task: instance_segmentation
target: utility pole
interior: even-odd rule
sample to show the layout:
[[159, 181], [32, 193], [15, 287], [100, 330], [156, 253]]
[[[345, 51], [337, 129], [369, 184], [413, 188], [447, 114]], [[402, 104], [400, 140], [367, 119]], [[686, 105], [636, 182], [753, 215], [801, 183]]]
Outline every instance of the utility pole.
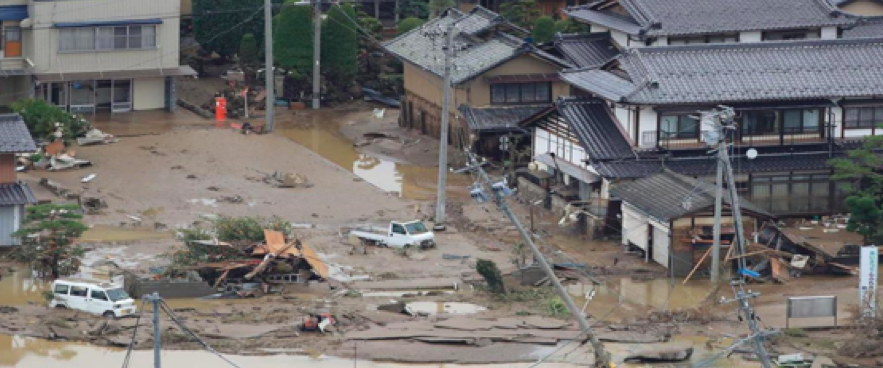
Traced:
[[153, 294], [144, 295], [143, 299], [148, 302], [152, 303], [153, 309], [153, 329], [154, 351], [154, 368], [161, 368], [161, 340], [160, 317], [160, 305], [161, 299], [158, 293], [154, 292]]
[[275, 88], [274, 90], [275, 74], [273, 64], [274, 63], [273, 46], [272, 6], [271, 0], [264, 0], [265, 36], [265, 91], [266, 114], [264, 132], [272, 132], [274, 128]]
[[[717, 284], [720, 279], [720, 274], [721, 266], [720, 262], [721, 242], [722, 201], [723, 193], [723, 181], [724, 161], [728, 159], [726, 141], [723, 137], [720, 125], [715, 127], [718, 131], [719, 136], [718, 151], [717, 173], [716, 180], [715, 203], [713, 235], [714, 239], [713, 243], [712, 256], [711, 277], [712, 283]], [[734, 246], [731, 241], [730, 247]]]
[[314, 34], [313, 57], [314, 61], [313, 66], [313, 91], [312, 108], [317, 111], [320, 107], [320, 97], [321, 91], [320, 86], [321, 78], [320, 74], [321, 70], [320, 64], [321, 48], [321, 17], [322, 13], [321, 4], [321, 0], [314, 0]]
[[445, 229], [445, 219], [446, 191], [448, 164], [448, 145], [451, 86], [451, 78], [452, 60], [454, 56], [454, 39], [456, 28], [456, 21], [453, 19], [447, 27], [445, 34], [445, 43], [443, 47], [443, 51], [445, 55], [444, 70], [442, 120], [440, 129], [439, 148], [439, 168], [435, 222], [434, 229], [440, 231]]
[[[746, 242], [740, 205], [740, 200], [736, 189], [733, 171], [728, 153], [725, 133], [736, 129], [733, 120], [734, 114], [732, 108], [724, 107], [722, 111], [713, 112], [715, 127], [720, 134], [719, 139], [718, 151], [719, 158], [718, 179], [723, 175], [726, 181], [735, 231], [735, 238], [730, 246], [735, 247], [733, 252], [739, 265], [735, 278], [731, 283], [736, 298], [728, 300], [722, 299], [723, 303], [738, 302], [741, 319], [747, 322], [751, 335], [737, 344], [749, 341], [753, 341], [755, 353], [763, 368], [772, 368], [772, 363], [764, 345], [764, 340], [766, 336], [774, 334], [774, 332], [762, 331], [758, 325], [758, 318], [748, 299], [759, 297], [759, 293], [745, 290], [742, 272], [748, 268], [744, 255]], [[715, 212], [715, 245], [719, 246], [720, 221], [719, 214], [721, 210], [720, 194], [722, 185], [719, 179], [718, 184], [718, 194]]]
[[577, 307], [567, 291], [560, 282], [545, 257], [533, 241], [531, 237], [509, 206], [506, 199], [508, 189], [504, 180], [493, 184], [489, 177], [473, 154], [467, 150], [470, 166], [466, 170], [476, 170], [483, 183], [490, 187], [493, 192], [496, 205], [508, 218], [515, 226], [524, 241], [530, 248], [535, 260], [540, 266], [554, 286], [559, 296], [565, 303], [571, 314], [577, 321], [583, 334], [587, 335], [593, 348], [595, 360], [594, 367], [610, 368], [610, 357], [606, 352], [603, 344], [594, 334], [590, 325], [583, 314], [582, 310]]

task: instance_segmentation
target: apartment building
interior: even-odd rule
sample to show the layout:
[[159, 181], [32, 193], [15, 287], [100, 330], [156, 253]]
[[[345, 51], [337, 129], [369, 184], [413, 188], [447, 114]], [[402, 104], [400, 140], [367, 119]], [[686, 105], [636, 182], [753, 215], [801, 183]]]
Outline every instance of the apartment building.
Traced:
[[18, 99], [32, 97], [44, 99], [71, 112], [86, 113], [162, 109], [174, 110], [176, 98], [175, 93], [176, 77], [196, 75], [192, 68], [179, 65], [180, 0], [155, 0], [149, 1], [127, 0], [112, 1], [102, 0], [5, 0], [0, 3], [0, 17], [3, 27], [3, 57], [0, 61], [0, 105], [7, 105]]

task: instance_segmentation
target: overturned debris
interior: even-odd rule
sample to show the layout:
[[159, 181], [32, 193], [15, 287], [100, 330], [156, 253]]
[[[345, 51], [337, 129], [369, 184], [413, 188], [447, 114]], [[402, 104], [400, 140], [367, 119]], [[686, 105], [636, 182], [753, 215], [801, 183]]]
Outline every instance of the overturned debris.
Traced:
[[625, 361], [628, 362], [679, 362], [689, 360], [693, 353], [693, 348], [688, 346], [667, 346], [665, 347], [653, 347], [640, 349], [626, 356]]
[[100, 130], [93, 128], [86, 133], [84, 137], [77, 138], [78, 145], [82, 146], [102, 144], [107, 144], [119, 142], [113, 135], [105, 133]]
[[279, 188], [309, 188], [313, 186], [305, 175], [297, 173], [281, 173], [277, 171], [272, 174], [266, 174], [262, 180], [269, 185]]

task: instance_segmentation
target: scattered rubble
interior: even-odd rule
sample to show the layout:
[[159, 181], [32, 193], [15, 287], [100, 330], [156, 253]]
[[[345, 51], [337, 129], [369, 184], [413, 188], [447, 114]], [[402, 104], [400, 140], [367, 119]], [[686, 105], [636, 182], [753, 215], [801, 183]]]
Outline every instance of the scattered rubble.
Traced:
[[654, 347], [640, 349], [627, 355], [624, 360], [627, 362], [634, 362], [677, 362], [689, 360], [693, 354], [694, 347], [674, 345], [676, 346]]
[[272, 174], [266, 174], [262, 180], [269, 185], [279, 188], [309, 188], [313, 186], [308, 180], [305, 175], [297, 173], [281, 173], [277, 171]]

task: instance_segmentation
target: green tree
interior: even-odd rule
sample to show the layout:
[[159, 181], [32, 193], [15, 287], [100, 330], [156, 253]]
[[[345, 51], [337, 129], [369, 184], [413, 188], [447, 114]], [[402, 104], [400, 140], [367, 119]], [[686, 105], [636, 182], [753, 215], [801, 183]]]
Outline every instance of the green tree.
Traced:
[[531, 26], [533, 21], [541, 15], [540, 9], [537, 5], [535, 0], [515, 0], [503, 3], [500, 7], [500, 15], [517, 26], [528, 28]]
[[425, 22], [421, 19], [414, 17], [409, 17], [401, 21], [400, 21], [397, 27], [397, 33], [400, 35], [406, 33], [411, 30], [418, 28], [424, 24]]
[[76, 205], [57, 205], [49, 204], [29, 207], [22, 228], [13, 234], [22, 239], [22, 244], [14, 254], [16, 261], [29, 264], [40, 277], [50, 276], [56, 278], [72, 275], [79, 270], [84, 252], [82, 248], [72, 243], [88, 228], [80, 222], [82, 216], [79, 212], [80, 208]]
[[850, 180], [851, 195], [846, 199], [845, 203], [851, 214], [846, 230], [857, 232], [862, 235], [866, 244], [876, 244], [883, 243], [883, 170], [883, 158], [878, 153], [883, 147], [883, 136], [867, 137], [861, 148], [849, 151], [846, 158], [831, 159], [827, 163], [835, 170], [832, 179], [839, 181]]
[[303, 75], [308, 75], [312, 74], [313, 54], [313, 32], [312, 7], [294, 5], [297, 0], [289, 0], [281, 12], [276, 18], [274, 33], [274, 54], [276, 62], [283, 68], [292, 69]]
[[555, 22], [554, 28], [556, 33], [588, 33], [588, 29], [585, 24], [575, 22], [571, 19], [563, 19]]
[[260, 50], [257, 41], [253, 33], [249, 33], [244, 35], [240, 43], [238, 55], [242, 63], [249, 65], [253, 65], [259, 62]]
[[358, 35], [356, 31], [356, 15], [352, 4], [333, 5], [327, 13], [326, 20], [322, 30], [322, 64], [330, 81], [339, 86], [343, 86], [349, 83], [358, 72]]
[[223, 56], [230, 56], [237, 53], [240, 42], [246, 33], [253, 33], [257, 39], [263, 39], [263, 14], [260, 9], [263, 5], [263, 1], [259, 0], [194, 0], [193, 9], [194, 18], [193, 22], [194, 34], [196, 40], [206, 52], [215, 52]]
[[550, 41], [554, 38], [555, 32], [555, 22], [553, 18], [549, 16], [541, 16], [534, 21], [531, 33], [534, 42], [538, 44], [545, 43]]
[[399, 15], [404, 18], [412, 17], [419, 18], [427, 18], [429, 15], [429, 7], [426, 1], [418, 0], [400, 0]]
[[62, 132], [62, 139], [69, 145], [76, 137], [84, 135], [89, 130], [89, 123], [77, 116], [69, 113], [60, 108], [40, 99], [26, 99], [19, 100], [11, 104], [11, 109], [16, 113], [21, 115], [31, 134], [36, 140], [53, 140], [56, 129], [56, 124], [61, 124]]
[[456, 2], [453, 0], [429, 0], [428, 4], [429, 16], [431, 18], [437, 17], [445, 10], [452, 7], [456, 6]]
[[501, 294], [505, 294], [506, 292], [501, 272], [493, 261], [482, 259], [478, 259], [476, 265], [477, 272], [483, 277], [488, 285], [488, 288], [494, 293]]

